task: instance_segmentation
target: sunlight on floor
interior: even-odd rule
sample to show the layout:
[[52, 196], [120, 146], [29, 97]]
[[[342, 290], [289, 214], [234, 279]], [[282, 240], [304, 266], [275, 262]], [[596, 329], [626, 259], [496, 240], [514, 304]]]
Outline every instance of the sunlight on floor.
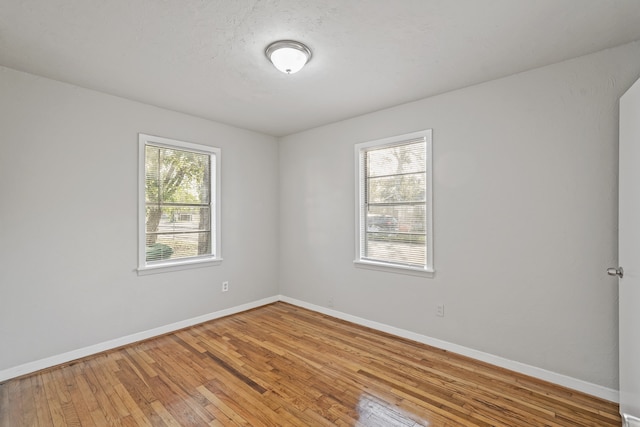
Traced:
[[426, 427], [431, 424], [414, 415], [406, 413], [399, 408], [393, 406], [388, 403], [368, 395], [361, 395], [358, 403], [357, 410], [359, 415], [358, 422], [368, 426], [388, 426]]

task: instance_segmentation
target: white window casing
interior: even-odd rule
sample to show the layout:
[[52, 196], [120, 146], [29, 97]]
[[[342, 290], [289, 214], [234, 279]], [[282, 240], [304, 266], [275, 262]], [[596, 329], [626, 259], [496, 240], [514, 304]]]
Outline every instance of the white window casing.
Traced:
[[138, 274], [143, 275], [220, 264], [222, 260], [221, 251], [220, 204], [221, 149], [213, 147], [139, 133], [138, 222]]
[[405, 274], [430, 277], [434, 276], [433, 257], [432, 160], [432, 132], [431, 129], [362, 143], [355, 144], [355, 195], [355, 266]]

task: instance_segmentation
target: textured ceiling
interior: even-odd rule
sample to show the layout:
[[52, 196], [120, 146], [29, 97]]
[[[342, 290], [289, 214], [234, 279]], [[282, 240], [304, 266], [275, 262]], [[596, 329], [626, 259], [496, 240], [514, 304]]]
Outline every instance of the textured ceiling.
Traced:
[[[284, 135], [604, 49], [640, 39], [640, 0], [49, 0], [0, 0], [0, 65], [197, 116], [277, 136]], [[288, 76], [277, 71], [264, 56], [265, 46], [277, 39], [293, 39], [304, 42], [313, 50], [313, 59], [301, 72]]]

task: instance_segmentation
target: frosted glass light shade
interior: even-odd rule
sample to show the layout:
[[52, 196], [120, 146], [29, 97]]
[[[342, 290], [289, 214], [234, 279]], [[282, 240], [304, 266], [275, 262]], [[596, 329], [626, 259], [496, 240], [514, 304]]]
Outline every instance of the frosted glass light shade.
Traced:
[[292, 74], [297, 72], [311, 59], [311, 52], [308, 47], [301, 43], [289, 40], [283, 40], [272, 43], [264, 50], [266, 55], [276, 68], [282, 72], [288, 74]]

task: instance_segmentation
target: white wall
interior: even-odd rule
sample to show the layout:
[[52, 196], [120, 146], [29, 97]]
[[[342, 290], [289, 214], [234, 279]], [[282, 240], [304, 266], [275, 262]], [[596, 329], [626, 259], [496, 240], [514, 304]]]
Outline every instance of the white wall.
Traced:
[[[617, 99], [640, 74], [639, 42], [293, 135], [278, 142], [274, 138], [130, 101], [0, 67], [0, 372], [1, 370], [279, 294], [325, 307], [333, 300], [336, 311], [432, 337], [611, 388], [617, 389], [617, 288], [604, 269], [617, 263]], [[140, 277], [135, 274], [137, 242], [137, 136], [140, 132], [222, 147], [223, 235], [223, 265]], [[353, 144], [427, 128], [434, 129], [434, 164], [435, 278], [431, 279], [354, 268]], [[437, 303], [445, 303], [445, 318], [434, 316]], [[221, 280], [231, 280], [231, 292], [220, 293]]]
[[[0, 67], [0, 371], [22, 364], [268, 297], [277, 295], [278, 186], [277, 182], [278, 146], [274, 138], [130, 101]], [[222, 187], [223, 263], [219, 266], [139, 277], [134, 270], [137, 264], [137, 136], [140, 132], [220, 147], [222, 151]], [[222, 280], [230, 280], [231, 290], [223, 295], [220, 290]]]
[[[635, 43], [300, 133], [280, 140], [280, 283], [282, 295], [326, 307], [332, 299], [335, 310], [513, 360], [617, 390], [617, 282], [605, 274], [606, 267], [617, 265], [617, 99], [640, 74], [640, 43]], [[354, 193], [353, 146], [357, 143], [428, 128], [433, 128], [435, 278], [431, 279], [354, 268]], [[435, 317], [437, 303], [445, 303], [445, 318]]]

